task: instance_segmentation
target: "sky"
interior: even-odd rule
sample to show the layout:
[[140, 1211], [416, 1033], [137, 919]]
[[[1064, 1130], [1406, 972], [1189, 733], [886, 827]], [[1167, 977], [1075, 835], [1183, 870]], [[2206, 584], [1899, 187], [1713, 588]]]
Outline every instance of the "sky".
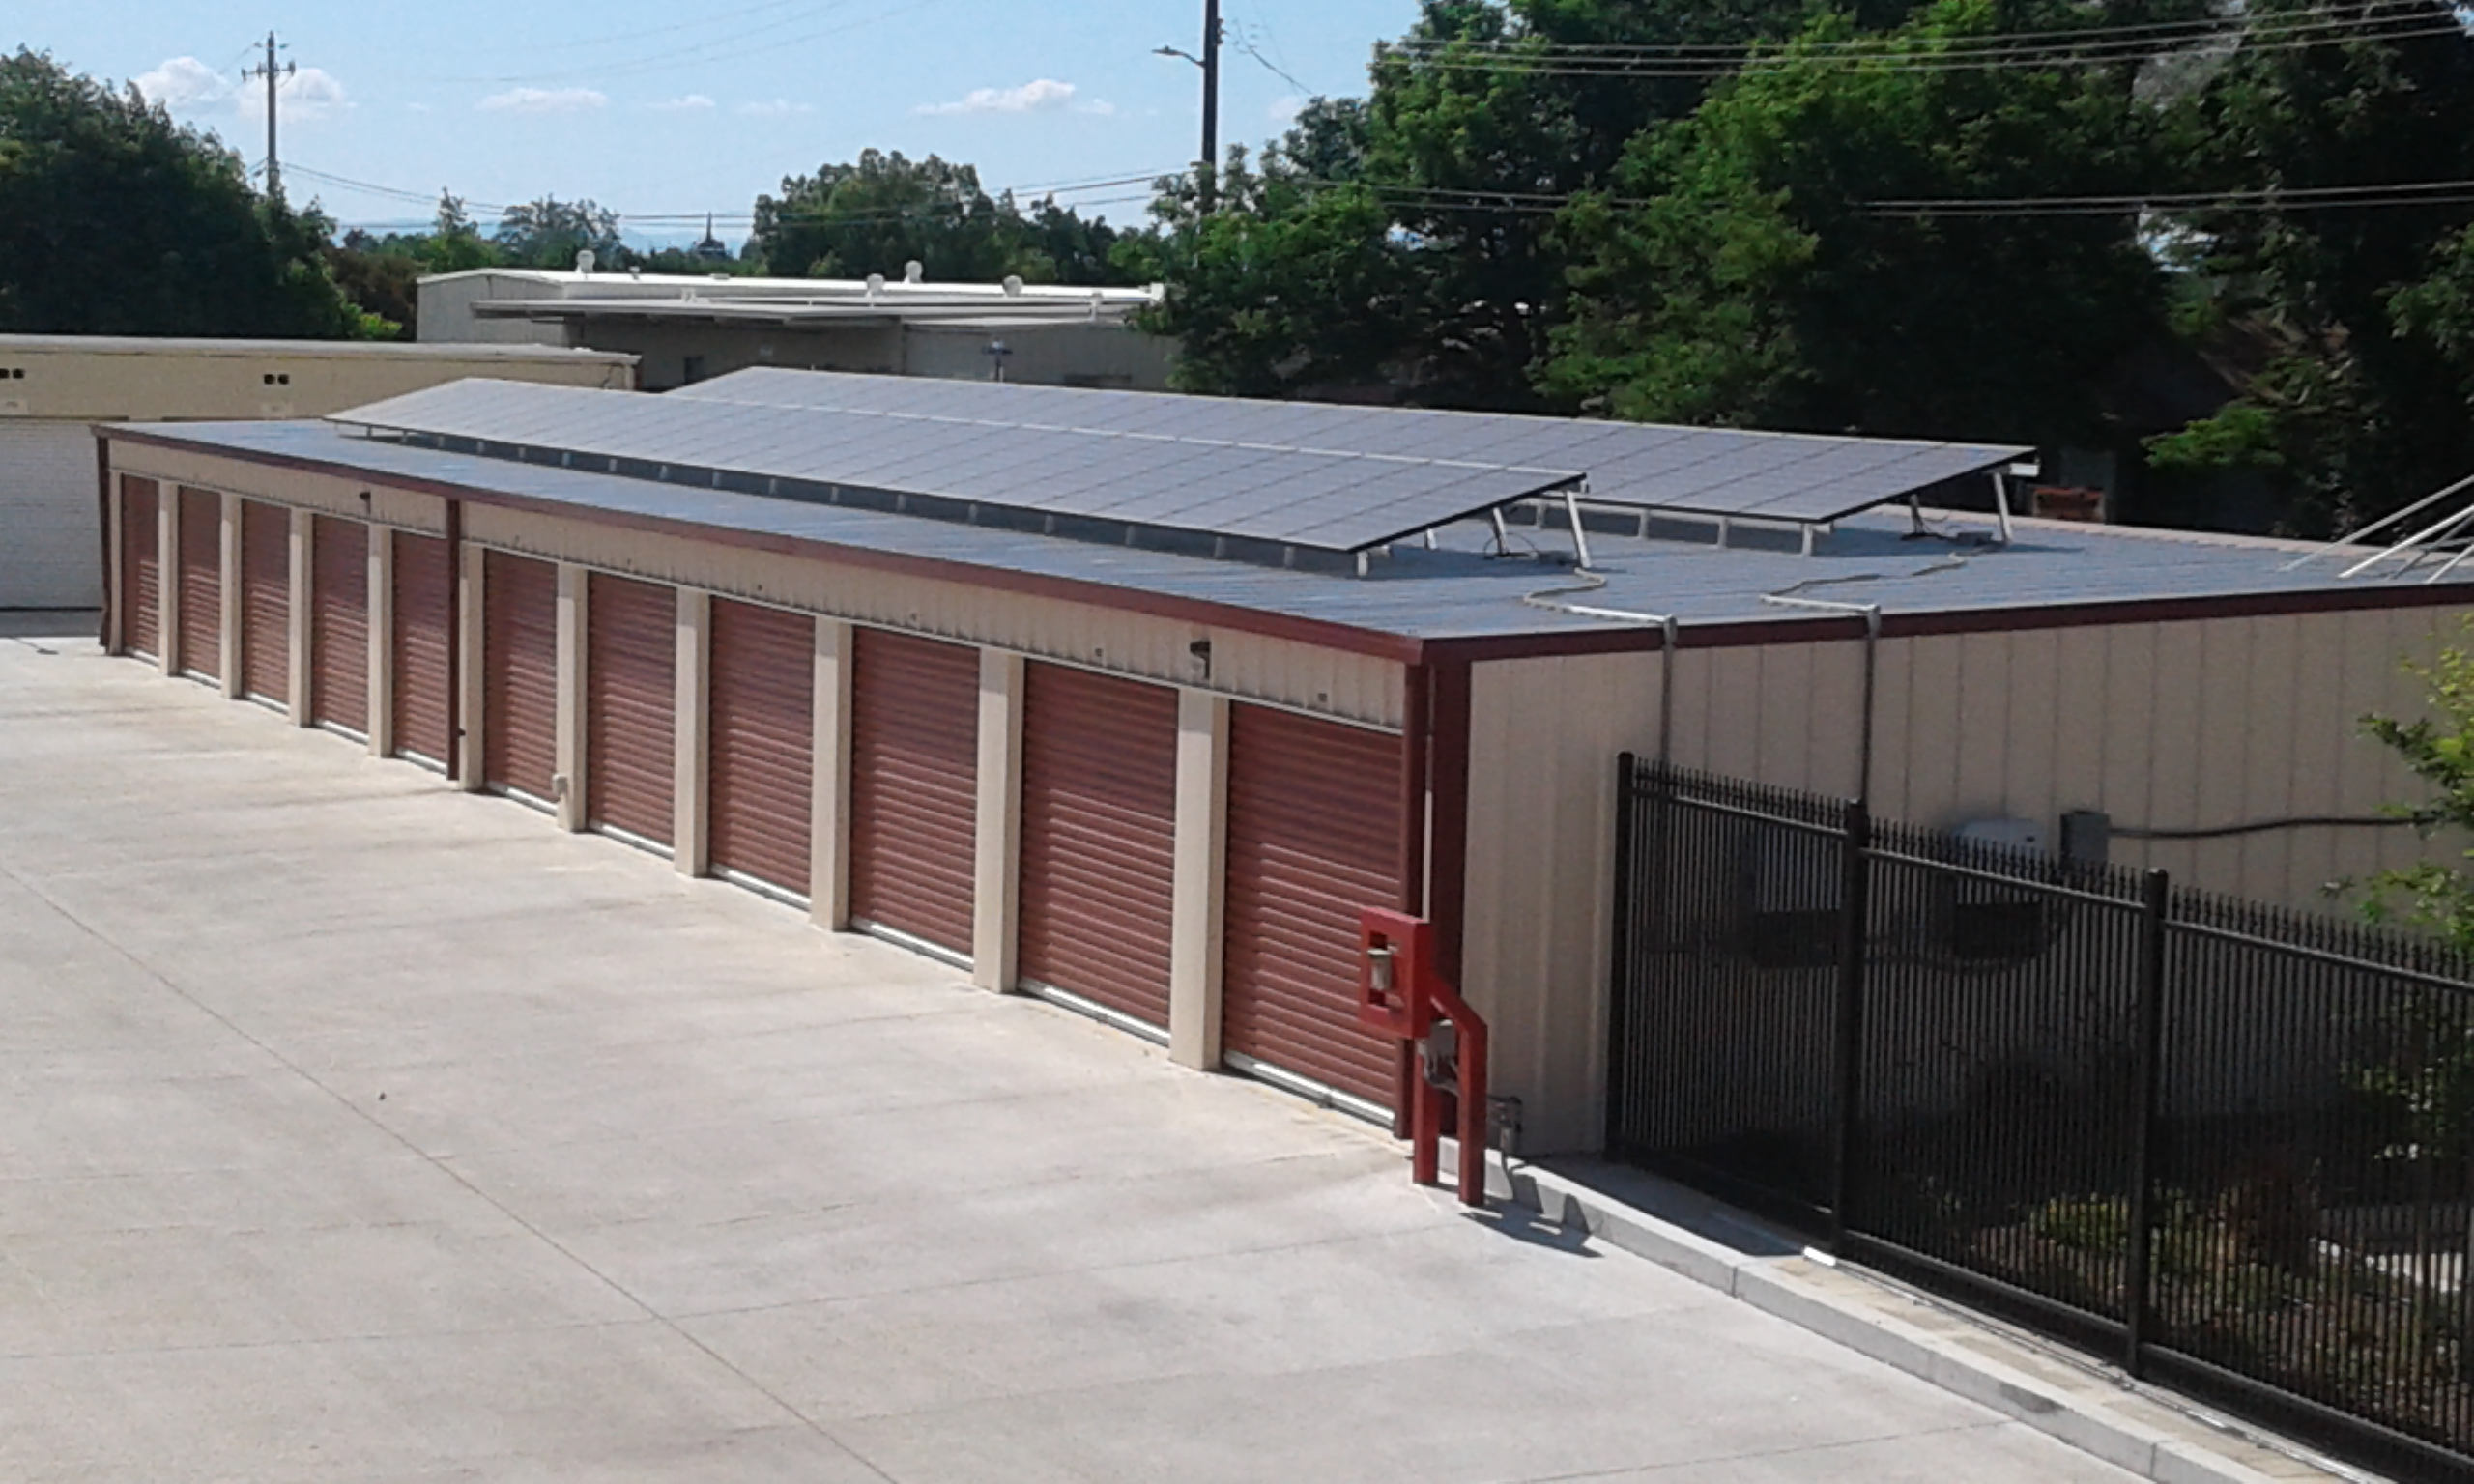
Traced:
[[[590, 8], [433, 0], [417, 7], [203, 0], [84, 0], [11, 9], [0, 50], [24, 45], [116, 85], [130, 80], [184, 121], [214, 130], [254, 165], [266, 155], [264, 83], [243, 79], [271, 26], [280, 41], [279, 153], [291, 200], [317, 199], [340, 223], [379, 228], [426, 222], [441, 188], [453, 189], [486, 224], [501, 205], [541, 197], [590, 198], [622, 213], [636, 243], [692, 242], [711, 211], [720, 236], [736, 245], [756, 193], [871, 147], [972, 163], [989, 188], [1066, 186], [1058, 200], [1121, 222], [1139, 220], [1146, 190], [1126, 181], [1179, 169], [1198, 151], [1199, 71], [1154, 47], [1198, 48], [1201, 0], [714, 0], [706, 9], [645, 0], [601, 0]], [[1279, 134], [1303, 98], [1363, 94], [1370, 47], [1408, 29], [1417, 0], [1223, 0], [1222, 140], [1254, 145]]]

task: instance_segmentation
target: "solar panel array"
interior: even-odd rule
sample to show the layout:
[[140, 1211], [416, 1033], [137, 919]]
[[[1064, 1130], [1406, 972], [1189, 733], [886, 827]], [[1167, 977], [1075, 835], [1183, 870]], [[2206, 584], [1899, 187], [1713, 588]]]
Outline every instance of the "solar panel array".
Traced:
[[1984, 471], [2033, 452], [2025, 446], [1713, 429], [1507, 414], [1344, 406], [967, 382], [923, 382], [904, 377], [751, 368], [668, 393], [669, 398], [857, 412], [934, 411], [943, 415], [1006, 419], [1104, 432], [1218, 439], [1329, 450], [1476, 460], [1584, 471], [1591, 503], [1817, 525], [1833, 521], [1956, 477]]
[[659, 396], [480, 380], [437, 386], [334, 415], [331, 422], [493, 453], [712, 487], [832, 499], [889, 498], [895, 506], [981, 518], [989, 508], [1041, 523], [1103, 523], [1102, 532], [1162, 530], [1283, 549], [1360, 553], [1525, 499], [1585, 486], [1592, 504], [1819, 526], [2025, 454], [2026, 448], [1111, 391], [757, 368]]
[[1191, 434], [1073, 427], [954, 412], [938, 394], [961, 384], [909, 379], [897, 382], [916, 394], [911, 409], [667, 396], [486, 381], [452, 383], [336, 414], [335, 424], [505, 449], [568, 465], [743, 489], [753, 480], [877, 492], [964, 505], [989, 505], [1038, 515], [1347, 553], [1367, 550], [1511, 502], [1579, 483], [1580, 471], [1416, 451], [1312, 449]]

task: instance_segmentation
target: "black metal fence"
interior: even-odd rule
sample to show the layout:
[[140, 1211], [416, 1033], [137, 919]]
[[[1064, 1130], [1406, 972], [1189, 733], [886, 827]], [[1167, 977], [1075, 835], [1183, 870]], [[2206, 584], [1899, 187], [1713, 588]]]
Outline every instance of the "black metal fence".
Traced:
[[2331, 918], [2172, 887], [2163, 873], [2075, 863], [1869, 818], [1859, 806], [1632, 760], [1623, 762], [1609, 1101], [1609, 1151], [1810, 1230], [1847, 1255], [1959, 1296], [2403, 1474], [2466, 1479], [2474, 1460], [2474, 973], [2436, 944]]

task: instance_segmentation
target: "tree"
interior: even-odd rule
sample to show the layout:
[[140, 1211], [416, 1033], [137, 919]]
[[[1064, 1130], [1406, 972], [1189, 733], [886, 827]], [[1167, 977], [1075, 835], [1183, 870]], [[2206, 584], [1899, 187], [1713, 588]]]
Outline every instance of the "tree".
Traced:
[[[553, 196], [544, 196], [532, 202], [507, 207], [493, 236], [493, 243], [515, 265], [545, 269], [572, 269], [580, 252], [592, 251], [605, 267], [615, 267], [620, 244], [618, 214], [589, 199], [563, 202]], [[441, 215], [444, 220], [451, 198], [443, 198]]]
[[[2179, 469], [2245, 469], [2265, 473], [2285, 495], [2288, 528], [2315, 534], [2355, 527], [2474, 469], [2474, 347], [2461, 328], [2474, 205], [2436, 194], [2431, 205], [2407, 204], [2403, 191], [2375, 206], [2330, 204], [2193, 214], [2196, 270], [2222, 291], [2208, 309], [2213, 326], [2246, 326], [2273, 352], [2246, 377], [2244, 394], [2217, 416], [2153, 443], [2158, 462]], [[2178, 114], [2179, 148], [2210, 189], [2354, 187], [2474, 177], [2474, 38], [2441, 0], [2373, 0], [2340, 39], [2315, 45], [2243, 44]], [[2261, 0], [2246, 10], [2257, 25], [2291, 24], [2308, 0]]]
[[251, 193], [239, 159], [211, 135], [174, 124], [162, 108], [67, 71], [43, 54], [22, 49], [0, 60], [0, 330], [13, 332], [265, 337], [343, 337], [373, 330], [347, 301], [329, 272], [324, 252], [332, 227], [322, 217]]
[[856, 278], [875, 273], [899, 281], [913, 261], [930, 280], [992, 282], [1012, 274], [1039, 283], [1105, 284], [1124, 281], [1111, 261], [1117, 232], [1044, 199], [1026, 214], [1010, 196], [992, 198], [982, 187], [975, 168], [931, 156], [918, 161], [870, 149], [853, 163], [821, 165], [814, 175], [785, 178], [779, 195], [758, 196], [751, 247], [779, 274]]
[[[2162, 169], [2154, 112], [2134, 99], [2128, 68], [1986, 69], [1915, 67], [1908, 58], [1995, 32], [1993, 0], [1942, 0], [1910, 25], [1869, 41], [1842, 17], [1820, 17], [1771, 63], [1724, 84], [1687, 119], [1636, 137], [1608, 194], [1587, 193], [1558, 219], [1557, 242], [1572, 254], [1573, 300], [1538, 376], [1549, 393], [1628, 417], [1911, 436], [1960, 436], [2081, 444], [2108, 442], [2104, 393], [2112, 368], [2140, 345], [2167, 337], [2164, 280], [2131, 212], [2022, 220], [1996, 215], [1904, 215], [1868, 205], [1875, 200], [2118, 195], [2138, 190]], [[2061, 29], [2059, 13], [2030, 18], [2039, 28]]]
[[1168, 193], [1155, 209], [1161, 227], [1153, 237], [1130, 240], [1119, 251], [1120, 265], [1133, 273], [1167, 280], [1166, 300], [1140, 314], [1140, 328], [1178, 339], [1182, 353], [1172, 374], [1180, 389], [1255, 396], [1312, 394], [1387, 382], [1395, 359], [1415, 350], [1417, 328], [1428, 320], [1413, 248], [1396, 238], [1383, 202], [1366, 186], [1304, 184], [1280, 167], [1250, 171], [1243, 150], [1233, 152], [1217, 181], [1221, 209], [1205, 215], [1192, 183]]

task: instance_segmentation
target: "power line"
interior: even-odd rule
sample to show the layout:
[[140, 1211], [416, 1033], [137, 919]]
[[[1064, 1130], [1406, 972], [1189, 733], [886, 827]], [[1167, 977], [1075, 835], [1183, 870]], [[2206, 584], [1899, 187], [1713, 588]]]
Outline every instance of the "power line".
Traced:
[[1389, 51], [1411, 56], [1450, 52], [1545, 61], [1667, 60], [1731, 64], [1760, 52], [1792, 52], [1807, 57], [1842, 52], [1863, 56], [2016, 50], [2074, 50], [2093, 43], [2153, 45], [2178, 41], [2200, 41], [2256, 33], [2449, 21], [2464, 24], [2461, 14], [2428, 0], [2372, 0], [2369, 6], [2354, 4], [2312, 5], [2275, 13], [2116, 25], [2096, 24], [2058, 29], [1925, 36], [1874, 33], [1833, 38], [1778, 39], [1724, 43], [1559, 43], [1534, 38], [1491, 39], [1411, 38], [1386, 44]]
[[2206, 42], [2220, 37], [2229, 43], [2223, 54], [2281, 52], [2355, 42], [2394, 42], [2427, 37], [2468, 36], [2467, 24], [2455, 18], [2413, 23], [2401, 17], [2393, 22], [2353, 23], [2316, 22], [2299, 26], [2221, 32], [2193, 40], [2193, 44], [2160, 45], [2153, 41], [2095, 42], [2076, 46], [2056, 44], [2008, 50], [1877, 45], [1870, 50], [1819, 53], [1784, 48], [1742, 52], [1730, 60], [1681, 58], [1675, 60], [1582, 59], [1570, 63], [1508, 54], [1472, 56], [1441, 51], [1407, 56], [1412, 65], [1439, 70], [1552, 77], [1602, 77], [1643, 80], [1708, 80], [1812, 67], [1861, 69], [1877, 72], [1942, 72], [1961, 71], [2048, 70], [2067, 66], [2123, 65], [2204, 54]]

